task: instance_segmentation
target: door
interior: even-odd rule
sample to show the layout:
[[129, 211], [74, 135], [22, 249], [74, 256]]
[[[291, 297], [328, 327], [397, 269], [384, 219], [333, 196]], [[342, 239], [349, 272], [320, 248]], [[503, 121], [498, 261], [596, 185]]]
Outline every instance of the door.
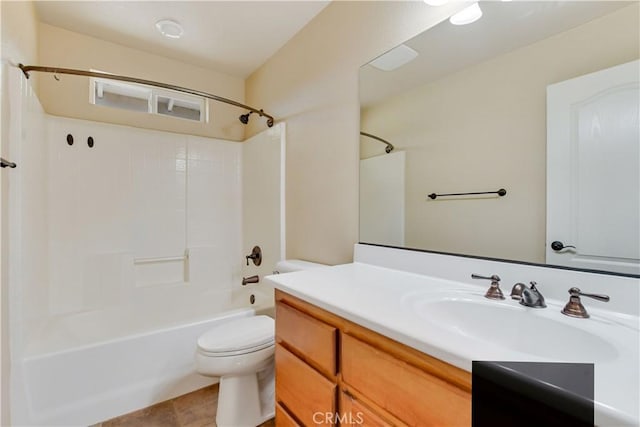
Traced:
[[640, 62], [634, 61], [611, 68], [548, 86], [547, 91], [547, 211], [546, 262], [550, 264], [626, 273], [640, 274], [640, 88], [639, 84]]

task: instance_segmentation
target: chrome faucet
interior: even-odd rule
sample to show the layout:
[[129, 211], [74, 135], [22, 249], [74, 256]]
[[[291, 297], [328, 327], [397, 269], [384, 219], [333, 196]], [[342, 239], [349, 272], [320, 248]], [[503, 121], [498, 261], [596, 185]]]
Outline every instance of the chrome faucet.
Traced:
[[253, 275], [255, 276], [243, 277], [242, 281], [242, 285], [244, 286], [248, 284], [258, 283], [259, 281], [259, 276], [257, 275]]
[[532, 281], [529, 288], [524, 287], [522, 290], [521, 297], [519, 303], [524, 306], [535, 308], [545, 308], [546, 306], [545, 301], [543, 295], [539, 291], [536, 286], [536, 282]]

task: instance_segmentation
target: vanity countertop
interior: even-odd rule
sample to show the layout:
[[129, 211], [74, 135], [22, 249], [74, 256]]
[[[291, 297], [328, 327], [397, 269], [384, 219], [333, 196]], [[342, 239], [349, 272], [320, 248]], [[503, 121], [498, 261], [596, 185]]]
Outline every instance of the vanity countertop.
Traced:
[[[638, 327], [638, 317], [602, 310], [589, 305], [590, 319], [576, 319], [562, 315], [560, 311], [566, 301], [547, 300], [547, 309], [534, 309], [521, 306], [515, 300], [494, 301], [483, 298], [489, 283], [464, 283], [355, 262], [348, 264], [265, 277], [276, 288], [404, 344], [470, 372], [474, 360], [497, 361], [576, 362], [595, 364], [595, 419], [597, 425], [638, 425], [640, 396], [639, 357], [640, 333]], [[457, 321], [466, 318], [466, 324]]]

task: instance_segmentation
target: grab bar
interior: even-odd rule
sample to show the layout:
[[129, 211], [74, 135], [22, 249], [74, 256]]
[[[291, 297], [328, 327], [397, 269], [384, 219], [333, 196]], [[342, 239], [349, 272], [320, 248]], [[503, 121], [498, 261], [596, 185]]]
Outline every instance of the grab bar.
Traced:
[[189, 256], [188, 249], [184, 255], [180, 256], [166, 257], [161, 257], [139, 258], [134, 258], [134, 264], [138, 265], [139, 264], [159, 263], [164, 262], [168, 262], [188, 260]]

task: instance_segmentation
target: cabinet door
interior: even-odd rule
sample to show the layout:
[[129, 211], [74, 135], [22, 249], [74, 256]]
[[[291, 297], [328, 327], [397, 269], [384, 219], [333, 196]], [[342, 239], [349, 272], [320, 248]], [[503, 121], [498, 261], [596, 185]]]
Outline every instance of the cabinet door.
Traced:
[[354, 397], [344, 392], [340, 392], [340, 415], [339, 420], [342, 426], [343, 425], [355, 426], [388, 427], [395, 425], [388, 422]]
[[441, 379], [429, 374], [361, 341], [345, 334], [342, 338], [342, 359], [341, 370], [343, 381], [365, 396], [378, 406], [409, 425], [422, 426], [469, 426], [471, 422], [471, 397], [469, 393]]
[[336, 390], [337, 386], [287, 350], [279, 344], [276, 344], [276, 400], [306, 426], [323, 425], [332, 425], [336, 412]]
[[275, 413], [275, 421], [276, 427], [301, 427], [293, 418], [280, 404], [276, 404]]
[[276, 309], [276, 339], [286, 347], [301, 357], [308, 363], [327, 376], [332, 377], [336, 375], [337, 337], [337, 329], [298, 310], [282, 303], [278, 303]]

